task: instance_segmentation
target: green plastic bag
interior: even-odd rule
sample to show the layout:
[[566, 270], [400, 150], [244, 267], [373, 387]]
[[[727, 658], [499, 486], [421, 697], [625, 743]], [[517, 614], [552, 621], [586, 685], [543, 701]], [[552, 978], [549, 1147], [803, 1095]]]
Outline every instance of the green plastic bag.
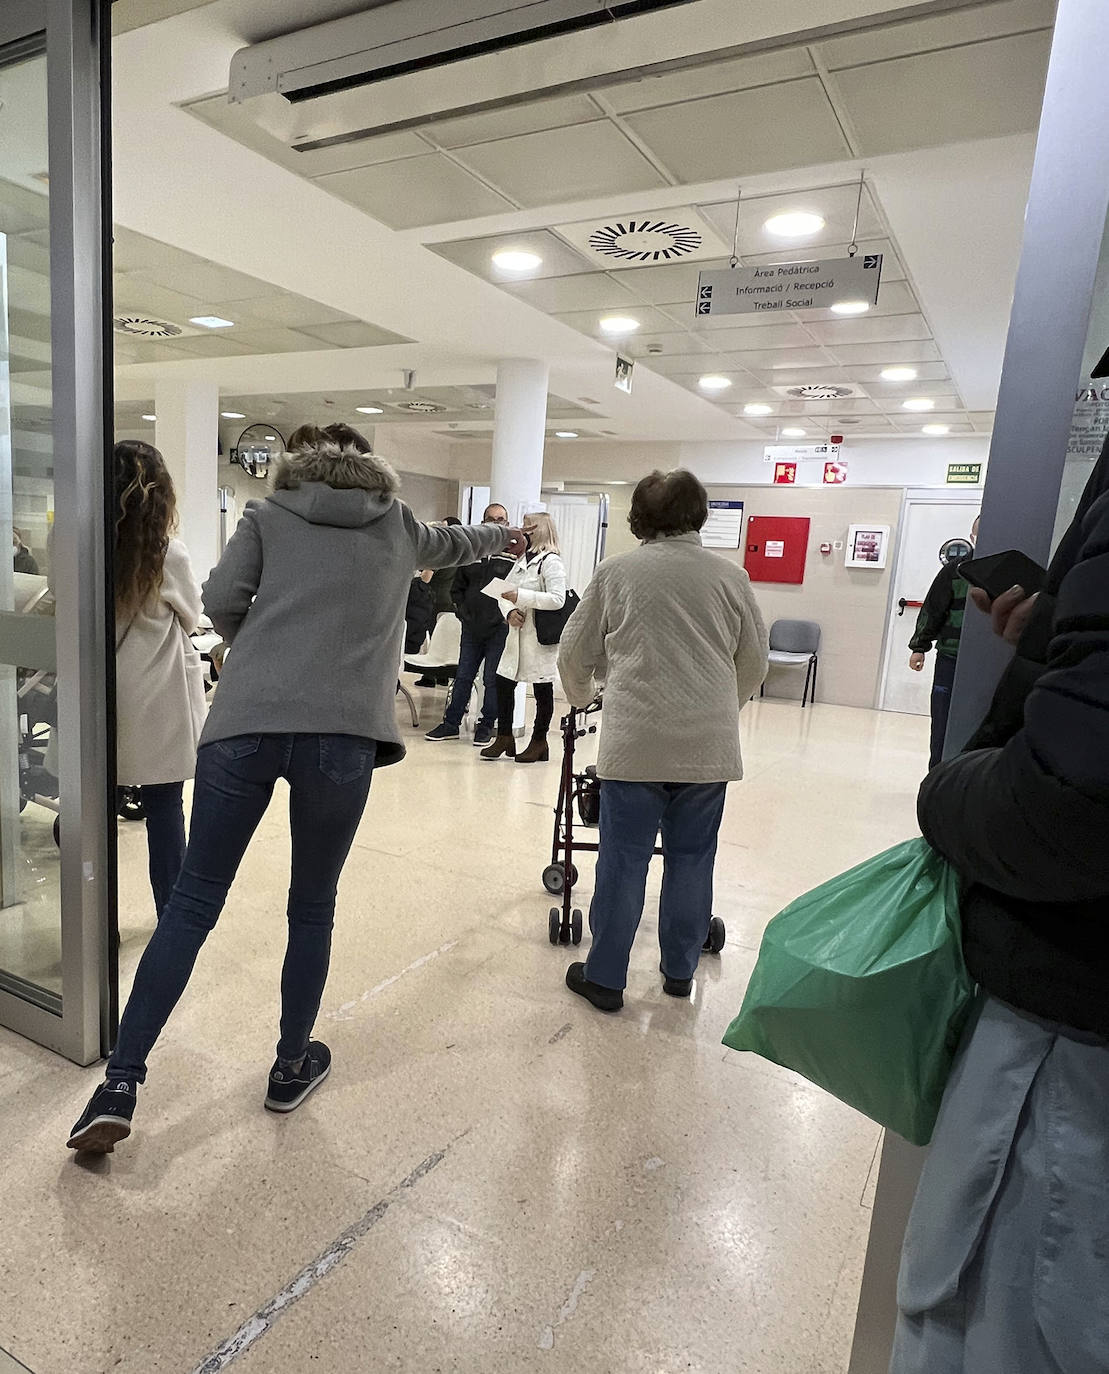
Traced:
[[962, 957], [957, 875], [920, 837], [886, 851], [797, 899], [768, 925], [742, 1008], [724, 1036], [725, 1046], [752, 1052], [798, 1073], [877, 1122], [920, 1146], [929, 1143], [954, 1056], [976, 992]]

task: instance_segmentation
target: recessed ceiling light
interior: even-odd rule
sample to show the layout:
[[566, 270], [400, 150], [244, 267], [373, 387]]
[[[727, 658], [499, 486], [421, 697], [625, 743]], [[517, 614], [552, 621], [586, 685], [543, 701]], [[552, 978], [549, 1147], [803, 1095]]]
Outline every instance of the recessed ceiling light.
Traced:
[[542, 265], [542, 256], [530, 251], [517, 249], [503, 249], [494, 253], [492, 259], [493, 264], [502, 271], [518, 273], [532, 271]]
[[190, 317], [189, 322], [196, 325], [211, 329], [219, 329], [233, 327], [234, 322], [218, 316], [211, 315], [207, 316]]
[[145, 421], [152, 422], [156, 422], [156, 415], [152, 414], [144, 414], [141, 418]]
[[773, 236], [795, 238], [808, 236], [819, 232], [825, 225], [825, 219], [815, 212], [803, 211], [794, 211], [774, 215], [764, 222], [764, 230]]
[[749, 403], [744, 405], [744, 414], [755, 416], [763, 416], [771, 414], [773, 409], [771, 405], [763, 403]]
[[905, 400], [902, 405], [906, 410], [919, 412], [928, 411], [934, 409], [935, 403], [933, 399], [926, 397], [917, 397]]
[[709, 374], [700, 377], [698, 384], [701, 388], [707, 391], [722, 391], [730, 387], [732, 383], [730, 379], [716, 374]]
[[950, 433], [950, 425], [939, 423], [933, 423], [931, 424], [925, 424], [922, 428], [923, 434], [935, 436], [944, 435]]
[[640, 322], [632, 317], [620, 316], [606, 316], [600, 320], [600, 327], [603, 332], [613, 335], [622, 335], [632, 333], [640, 328]]
[[627, 479], [611, 479], [607, 485], [629, 485], [632, 483]]
[[805, 429], [797, 427], [786, 427], [781, 432], [784, 437], [796, 438], [805, 437], [806, 433]]
[[563, 439], [575, 439], [579, 437], [577, 432], [573, 431], [564, 430], [562, 431], [556, 431], [556, 437]]
[[264, 436], [266, 441], [276, 441], [277, 436], [273, 434], [268, 434]]
[[830, 308], [832, 312], [842, 315], [859, 315], [867, 312], [870, 308], [869, 302], [862, 300], [849, 300], [832, 304]]
[[240, 412], [234, 412], [226, 411], [221, 413], [222, 418], [237, 419], [246, 418], [245, 414]]
[[880, 375], [883, 380], [894, 382], [911, 381], [917, 379], [918, 373], [917, 368], [906, 366], [890, 366], [882, 370]]
[[358, 413], [365, 414], [383, 414], [384, 412], [383, 408], [372, 406], [359, 406], [354, 408]]

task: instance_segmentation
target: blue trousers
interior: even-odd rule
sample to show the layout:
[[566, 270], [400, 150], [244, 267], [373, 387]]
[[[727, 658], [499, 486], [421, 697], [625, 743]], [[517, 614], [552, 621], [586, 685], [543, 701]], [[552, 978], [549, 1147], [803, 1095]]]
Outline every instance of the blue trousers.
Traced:
[[936, 658], [930, 706], [931, 715], [930, 770], [942, 762], [957, 661], [955, 657], [937, 653]]
[[245, 851], [270, 802], [277, 778], [289, 781], [292, 866], [287, 912], [288, 940], [281, 981], [280, 1059], [294, 1063], [304, 1055], [317, 1014], [328, 970], [338, 880], [368, 799], [375, 755], [373, 740], [337, 735], [275, 734], [240, 736], [205, 745], [198, 753], [189, 841], [179, 879], [140, 962], [107, 1071], [107, 1079], [145, 1082], [147, 1056], [186, 987], [201, 946], [217, 922]]
[[676, 980], [693, 977], [708, 933], [712, 909], [713, 871], [726, 790], [726, 783], [693, 784], [628, 782], [603, 779], [600, 786], [600, 843], [590, 921], [593, 938], [585, 975], [592, 982], [613, 989], [625, 988], [630, 954], [642, 914], [647, 874], [657, 837], [661, 831], [664, 864], [659, 921], [659, 936], [664, 974]]
[[159, 920], [171, 896], [183, 863], [186, 850], [186, 842], [183, 800], [183, 781], [143, 786], [141, 794], [146, 820], [149, 874], [157, 915]]
[[508, 628], [506, 624], [486, 638], [478, 638], [468, 628], [463, 627], [457, 668], [454, 684], [444, 719], [446, 723], [457, 729], [460, 725], [465, 714], [478, 673], [483, 671], [483, 700], [478, 725], [489, 728], [494, 724], [497, 714], [497, 692], [496, 683], [497, 669], [506, 644]]

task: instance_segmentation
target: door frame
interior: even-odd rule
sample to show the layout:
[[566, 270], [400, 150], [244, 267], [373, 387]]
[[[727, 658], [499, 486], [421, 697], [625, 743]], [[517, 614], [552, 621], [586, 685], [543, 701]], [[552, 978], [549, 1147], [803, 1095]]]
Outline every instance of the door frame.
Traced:
[[0, 46], [7, 47], [44, 39], [47, 75], [50, 194], [51, 367], [55, 529], [51, 570], [55, 589], [61, 849], [60, 856], [62, 996], [0, 989], [0, 1024], [83, 1065], [105, 1054], [115, 1031], [116, 891], [114, 808], [114, 659], [110, 587], [106, 471], [112, 409], [108, 304], [110, 296], [109, 120], [107, 66], [110, 55], [109, 0], [5, 0], [0, 9]]
[[945, 488], [906, 489], [900, 510], [897, 539], [886, 609], [886, 621], [882, 652], [882, 663], [877, 696], [878, 710], [886, 710], [885, 702], [893, 647], [893, 611], [898, 599], [897, 592], [905, 555], [910, 508], [917, 505], [976, 505], [981, 508], [982, 488]]

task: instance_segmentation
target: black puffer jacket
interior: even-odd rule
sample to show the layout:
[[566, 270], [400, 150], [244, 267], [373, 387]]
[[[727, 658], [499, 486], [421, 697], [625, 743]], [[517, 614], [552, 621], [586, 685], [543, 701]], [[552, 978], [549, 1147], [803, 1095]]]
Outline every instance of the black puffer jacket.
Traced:
[[483, 594], [483, 589], [495, 578], [506, 578], [514, 565], [514, 560], [497, 555], [460, 568], [455, 572], [451, 593], [455, 611], [464, 626], [478, 640], [487, 639], [504, 627], [506, 623], [496, 600]]
[[967, 753], [930, 773], [921, 790], [918, 809], [922, 832], [935, 849], [949, 859], [967, 882], [963, 905], [964, 945], [969, 971], [990, 993], [1034, 1015], [1109, 1037], [1109, 495], [1100, 494], [1109, 481], [1109, 456], [1103, 453], [1075, 522], [1055, 557], [1035, 614], [1000, 685], [990, 712]]

